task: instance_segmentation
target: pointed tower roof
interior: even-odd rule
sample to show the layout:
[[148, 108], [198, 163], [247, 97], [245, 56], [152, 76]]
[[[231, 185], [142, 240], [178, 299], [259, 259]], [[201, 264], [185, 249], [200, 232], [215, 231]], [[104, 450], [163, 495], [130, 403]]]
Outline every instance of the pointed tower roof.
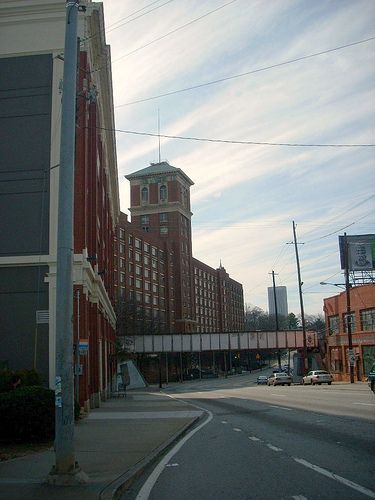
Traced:
[[152, 163], [147, 167], [135, 172], [125, 176], [126, 179], [131, 180], [149, 176], [152, 175], [167, 174], [171, 174], [176, 173], [181, 175], [190, 185], [194, 185], [194, 182], [180, 169], [170, 165], [167, 161], [163, 161], [159, 163]]

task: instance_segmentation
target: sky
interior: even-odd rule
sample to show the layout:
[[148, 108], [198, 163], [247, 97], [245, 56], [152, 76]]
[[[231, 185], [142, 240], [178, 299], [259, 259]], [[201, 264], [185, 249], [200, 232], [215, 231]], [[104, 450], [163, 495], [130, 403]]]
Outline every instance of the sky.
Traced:
[[[319, 282], [344, 283], [340, 267], [338, 237], [346, 231], [348, 235], [375, 233], [375, 187], [374, 148], [365, 145], [375, 144], [375, 38], [375, 11], [374, 0], [168, 0], [103, 0], [107, 40], [111, 47], [118, 166], [121, 210], [127, 214], [130, 203], [129, 183], [124, 176], [159, 160], [158, 137], [127, 133], [158, 134], [158, 113], [161, 135], [214, 140], [210, 142], [160, 137], [161, 159], [184, 171], [195, 182], [191, 189], [193, 256], [214, 268], [219, 267], [220, 261], [232, 278], [243, 284], [245, 304], [268, 310], [267, 287], [272, 286], [271, 270], [275, 272], [276, 285], [287, 286], [289, 311], [298, 315], [300, 308], [292, 220], [296, 225], [305, 314], [322, 314], [323, 298], [339, 293], [340, 289], [331, 285], [322, 286]], [[289, 146], [284, 144], [300, 144], [309, 146]], [[361, 145], [326, 147], [328, 145]]]

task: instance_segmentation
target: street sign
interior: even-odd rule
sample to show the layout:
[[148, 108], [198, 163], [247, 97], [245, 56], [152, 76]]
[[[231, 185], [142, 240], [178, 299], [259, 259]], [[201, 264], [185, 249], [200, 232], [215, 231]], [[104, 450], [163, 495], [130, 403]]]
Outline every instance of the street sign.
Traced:
[[353, 351], [354, 350], [348, 350], [348, 358], [349, 364], [350, 366], [354, 366], [355, 362], [355, 355]]
[[81, 339], [79, 343], [79, 354], [82, 355], [87, 355], [89, 347], [89, 343], [87, 339]]

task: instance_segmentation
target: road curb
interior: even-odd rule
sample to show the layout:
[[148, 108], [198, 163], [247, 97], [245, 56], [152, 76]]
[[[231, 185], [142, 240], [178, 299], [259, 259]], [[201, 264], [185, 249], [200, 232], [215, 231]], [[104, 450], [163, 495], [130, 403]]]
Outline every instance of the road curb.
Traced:
[[183, 428], [176, 432], [166, 441], [153, 450], [150, 454], [145, 457], [108, 485], [100, 492], [99, 497], [100, 500], [117, 500], [145, 470], [148, 467], [154, 462], [157, 462], [160, 457], [177, 442], [194, 426], [199, 422], [208, 417], [207, 413], [203, 413], [200, 417], [193, 418], [191, 422], [187, 423]]

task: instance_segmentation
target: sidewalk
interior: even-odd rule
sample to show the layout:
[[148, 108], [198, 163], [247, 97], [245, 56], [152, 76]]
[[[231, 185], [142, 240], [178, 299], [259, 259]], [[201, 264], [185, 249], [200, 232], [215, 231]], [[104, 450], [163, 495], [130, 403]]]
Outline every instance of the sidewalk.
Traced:
[[203, 413], [193, 407], [160, 393], [158, 389], [149, 387], [145, 389], [128, 391], [127, 397], [106, 400], [100, 408], [92, 410], [89, 416], [79, 421], [75, 428], [75, 455], [79, 465], [89, 478], [89, 482], [85, 485], [64, 487], [45, 484], [45, 480], [56, 460], [53, 450], [36, 453], [23, 457], [0, 463], [0, 500], [92, 500], [96, 499], [105, 500], [115, 498], [125, 483], [185, 432]]

